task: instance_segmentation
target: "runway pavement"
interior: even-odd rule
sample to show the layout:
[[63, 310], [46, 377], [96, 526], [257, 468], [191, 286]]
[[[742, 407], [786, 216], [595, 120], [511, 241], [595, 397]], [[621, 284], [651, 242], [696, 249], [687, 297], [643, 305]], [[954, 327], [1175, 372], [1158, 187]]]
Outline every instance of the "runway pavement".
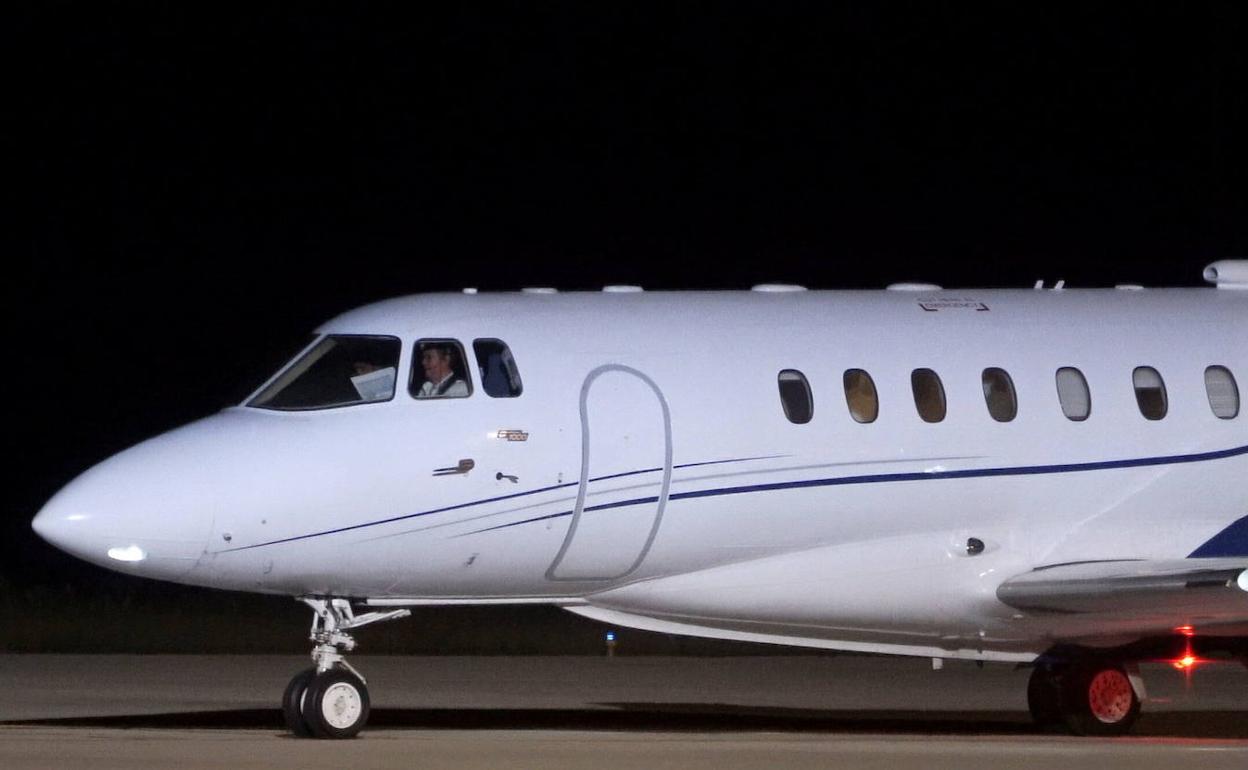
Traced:
[[1110, 741], [1038, 734], [1027, 719], [1024, 694], [1027, 671], [950, 662], [937, 672], [924, 660], [837, 656], [705, 658], [463, 657], [351, 657], [369, 681], [374, 711], [366, 734], [350, 742], [302, 741], [285, 736], [276, 704], [288, 678], [308, 663], [305, 658], [278, 656], [0, 656], [0, 768], [120, 767], [538, 767], [680, 768], [794, 767], [1081, 767], [1248, 767], [1248, 670], [1236, 664], [1209, 664], [1189, 676], [1163, 665], [1144, 668], [1150, 693], [1135, 737]]

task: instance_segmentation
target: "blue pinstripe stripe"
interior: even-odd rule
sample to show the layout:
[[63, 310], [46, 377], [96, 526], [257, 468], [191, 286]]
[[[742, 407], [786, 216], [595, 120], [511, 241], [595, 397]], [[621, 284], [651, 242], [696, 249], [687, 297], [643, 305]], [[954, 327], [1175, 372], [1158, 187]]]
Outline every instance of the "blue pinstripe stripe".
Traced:
[[[682, 492], [669, 494], [669, 501], [676, 500], [805, 488], [932, 480], [1060, 474], [1128, 468], [1185, 464], [1223, 459], [1248, 454], [1248, 445], [1224, 450], [1186, 455], [1176, 455], [1124, 460], [1037, 466], [1022, 466], [948, 471], [878, 474], [770, 483]], [[475, 534], [572, 515], [572, 511], [561, 512], [481, 529], [465, 534]], [[657, 497], [646, 497], [608, 503], [584, 508], [586, 512], [637, 505], [657, 503]]]
[[[351, 531], [420, 517], [508, 500], [576, 486], [580, 482], [570, 482], [491, 498], [479, 500], [403, 515], [312, 533], [227, 549], [222, 549], [221, 553], [225, 553], [287, 543], [317, 537]], [[763, 456], [727, 459], [674, 465], [673, 468], [678, 469], [744, 462], [755, 460], [780, 458], [785, 455]], [[631, 471], [588, 479], [590, 482], [605, 481], [630, 476], [661, 471], [661, 467]]]

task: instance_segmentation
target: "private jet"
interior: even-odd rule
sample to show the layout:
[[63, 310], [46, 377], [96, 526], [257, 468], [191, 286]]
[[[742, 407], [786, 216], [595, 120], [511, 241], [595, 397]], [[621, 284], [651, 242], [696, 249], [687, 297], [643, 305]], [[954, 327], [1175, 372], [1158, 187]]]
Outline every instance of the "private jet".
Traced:
[[299, 737], [348, 738], [360, 732], [370, 714], [366, 679], [346, 661], [358, 627], [405, 616], [417, 605], [550, 604], [618, 628], [832, 650], [1031, 666], [1028, 703], [1038, 725], [1089, 735], [1125, 734], [1146, 698], [1139, 663], [1162, 660], [1190, 666], [1214, 659], [1248, 663], [1248, 425], [1240, 390], [1248, 375], [1248, 260], [1222, 260], [1205, 269], [1211, 287], [1078, 289], [1057, 285], [983, 290], [900, 283], [879, 291], [817, 291], [776, 283], [742, 291], [647, 291], [632, 285], [581, 293], [543, 289], [415, 295], [367, 305], [324, 323], [299, 353], [240, 405], [143, 442], [85, 471], [55, 495], [32, 520], [35, 531], [53, 545], [91, 563], [129, 574], [190, 585], [294, 597], [312, 609], [312, 666], [294, 676], [282, 699], [286, 724]]

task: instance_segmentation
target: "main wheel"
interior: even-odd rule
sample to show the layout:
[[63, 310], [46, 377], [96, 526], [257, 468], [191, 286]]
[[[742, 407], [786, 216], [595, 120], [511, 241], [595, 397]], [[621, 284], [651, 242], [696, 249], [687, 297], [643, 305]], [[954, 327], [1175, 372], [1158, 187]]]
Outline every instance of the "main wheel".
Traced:
[[355, 737], [367, 722], [370, 706], [367, 688], [359, 678], [345, 670], [335, 669], [316, 676], [309, 686], [303, 702], [303, 715], [313, 734], [322, 737], [339, 739]]
[[1033, 670], [1028, 683], [1027, 696], [1029, 710], [1036, 725], [1044, 730], [1051, 730], [1063, 724], [1061, 694], [1057, 679], [1057, 670], [1044, 666], [1037, 666]]
[[299, 673], [291, 680], [286, 689], [282, 701], [282, 710], [285, 723], [288, 729], [297, 737], [305, 738], [313, 735], [311, 728], [303, 714], [303, 706], [308, 688], [317, 673], [315, 668], [309, 668]]
[[1124, 666], [1114, 663], [1094, 663], [1075, 668], [1063, 679], [1061, 687], [1064, 719], [1068, 728], [1077, 735], [1107, 736], [1125, 735], [1130, 730], [1138, 716], [1141, 704]]

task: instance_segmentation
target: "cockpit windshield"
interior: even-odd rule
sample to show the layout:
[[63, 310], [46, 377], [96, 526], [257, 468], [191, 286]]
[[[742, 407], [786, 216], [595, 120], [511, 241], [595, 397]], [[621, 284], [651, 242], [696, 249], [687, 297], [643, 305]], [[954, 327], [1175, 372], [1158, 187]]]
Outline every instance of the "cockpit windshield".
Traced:
[[275, 379], [246, 405], [253, 407], [288, 411], [320, 409], [391, 400], [394, 395], [401, 345], [399, 338], [383, 336], [329, 335], [322, 338], [299, 356]]

